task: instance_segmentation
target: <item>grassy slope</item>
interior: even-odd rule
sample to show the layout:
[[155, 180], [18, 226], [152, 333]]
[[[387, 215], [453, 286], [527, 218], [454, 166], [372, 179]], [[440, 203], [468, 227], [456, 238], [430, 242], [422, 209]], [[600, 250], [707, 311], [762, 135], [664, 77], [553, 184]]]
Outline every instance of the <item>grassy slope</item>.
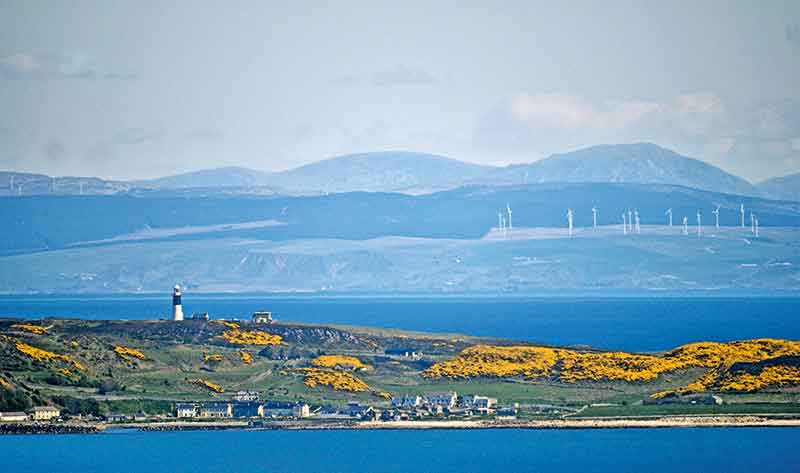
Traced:
[[[144, 321], [48, 321], [53, 326], [43, 335], [32, 335], [9, 327], [16, 321], [0, 320], [0, 332], [10, 336], [0, 343], [0, 374], [42, 402], [53, 396], [68, 396], [102, 401], [105, 411], [134, 411], [144, 407], [139, 400], [197, 400], [228, 399], [231, 392], [246, 389], [263, 391], [269, 399], [294, 401], [301, 399], [313, 404], [343, 404], [352, 399], [384, 406], [387, 402], [370, 392], [354, 393], [335, 391], [327, 387], [308, 388], [300, 377], [286, 372], [291, 369], [310, 365], [310, 359], [321, 353], [353, 355], [372, 368], [355, 374], [376, 391], [384, 391], [396, 395], [451, 390], [464, 394], [473, 393], [497, 397], [502, 403], [547, 404], [578, 406], [594, 403], [612, 403], [620, 406], [588, 408], [581, 415], [646, 415], [657, 413], [716, 411], [707, 406], [642, 406], [640, 402], [651, 393], [685, 385], [703, 372], [699, 369], [667, 374], [647, 384], [615, 382], [569, 384], [520, 380], [479, 379], [466, 381], [442, 380], [434, 381], [421, 378], [420, 372], [434, 362], [450, 358], [464, 348], [481, 340], [460, 336], [410, 334], [395, 330], [315, 326], [307, 324], [276, 324], [264, 329], [284, 337], [285, 344], [264, 349], [259, 357], [260, 347], [231, 346], [219, 338], [225, 327], [198, 321], [180, 323]], [[789, 390], [782, 393], [765, 393], [726, 397], [737, 404], [720, 408], [736, 412], [785, 411], [788, 402], [797, 402], [797, 394]], [[35, 363], [12, 347], [15, 339], [43, 349], [74, 356], [89, 366], [82, 376], [66, 377], [57, 373], [57, 368], [65, 366], [62, 362]], [[414, 361], [385, 356], [385, 349], [400, 347], [410, 348], [427, 354], [424, 361]], [[140, 349], [146, 356], [145, 360], [123, 360], [112, 350], [117, 344]], [[224, 394], [217, 394], [186, 381], [200, 377], [226, 388]], [[244, 348], [255, 358], [252, 366], [242, 363], [239, 353]], [[97, 387], [112, 380], [119, 387], [101, 395]], [[203, 361], [203, 354], [221, 354], [225, 360], [215, 363]], [[166, 405], [151, 402], [148, 409], [159, 411]], [[751, 408], [753, 402], [770, 403]]]

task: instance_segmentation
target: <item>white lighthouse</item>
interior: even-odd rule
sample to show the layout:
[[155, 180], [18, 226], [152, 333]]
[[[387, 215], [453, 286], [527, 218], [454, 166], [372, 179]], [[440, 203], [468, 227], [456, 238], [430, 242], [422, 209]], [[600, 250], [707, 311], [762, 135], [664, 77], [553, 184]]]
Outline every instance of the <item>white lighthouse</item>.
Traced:
[[172, 302], [173, 308], [173, 321], [181, 321], [184, 319], [183, 314], [181, 300], [181, 290], [179, 285], [175, 285], [173, 292]]

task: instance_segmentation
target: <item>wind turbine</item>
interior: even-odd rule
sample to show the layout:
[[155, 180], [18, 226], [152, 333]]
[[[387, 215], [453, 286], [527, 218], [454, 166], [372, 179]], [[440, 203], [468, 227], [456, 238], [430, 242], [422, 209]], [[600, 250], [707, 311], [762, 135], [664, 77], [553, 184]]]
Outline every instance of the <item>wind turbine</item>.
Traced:
[[751, 225], [751, 231], [754, 235], [755, 233], [755, 214], [751, 211], [750, 217]]
[[668, 217], [668, 223], [669, 227], [672, 227], [673, 225], [673, 213], [672, 208], [669, 208], [665, 213]]
[[741, 228], [745, 228], [745, 212], [744, 205], [742, 204], [740, 205], [741, 223]]
[[594, 205], [592, 208], [593, 224], [593, 228], [596, 229], [597, 227], [597, 209]]
[[632, 212], [629, 208], [628, 213], [628, 229], [630, 233], [633, 233], [633, 221]]
[[13, 175], [11, 175], [10, 178], [10, 190], [12, 194], [14, 190], [14, 180], [15, 176]]
[[635, 225], [636, 233], [639, 234], [641, 233], [640, 228], [640, 219], [638, 211], [638, 209], [637, 209], [635, 210], [634, 211], [635, 221]]
[[626, 215], [624, 211], [621, 216], [622, 216], [623, 228], [623, 234], [626, 235], [627, 235], [627, 226]]
[[759, 221], [757, 215], [755, 218], [755, 237], [759, 237]]
[[573, 220], [574, 214], [572, 209], [570, 207], [567, 212], [566, 216], [568, 221], [568, 233], [569, 237], [572, 237], [573, 233]]
[[505, 232], [504, 227], [504, 220], [502, 211], [498, 211], [498, 231], [500, 235], [504, 235]]
[[513, 230], [512, 217], [512, 211], [509, 205], [510, 204], [507, 204], [506, 209], [507, 209], [508, 219], [508, 228], [509, 230]]
[[79, 184], [79, 194], [82, 195], [83, 195], [84, 185], [83, 181], [82, 183], [81, 181]]
[[502, 216], [501, 212], [498, 212], [497, 216], [498, 218], [498, 225], [497, 227], [498, 233], [502, 233]]
[[701, 220], [702, 216], [700, 211], [698, 209], [697, 214], [697, 234], [698, 238], [701, 237], [702, 231], [702, 222]]
[[683, 229], [683, 233], [684, 235], [688, 235], [688, 217], [684, 216], [682, 220]]
[[719, 230], [719, 219], [720, 205], [717, 204], [715, 210], [712, 211], [713, 214], [714, 212], [715, 218], [715, 225], [717, 230]]

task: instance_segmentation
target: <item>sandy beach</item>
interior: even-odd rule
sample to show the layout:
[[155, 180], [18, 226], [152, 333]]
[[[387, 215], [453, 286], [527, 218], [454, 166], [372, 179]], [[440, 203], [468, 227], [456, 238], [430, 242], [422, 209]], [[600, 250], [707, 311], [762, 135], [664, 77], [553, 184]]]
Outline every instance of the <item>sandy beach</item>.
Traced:
[[574, 419], [530, 420], [516, 420], [468, 421], [464, 420], [444, 421], [401, 421], [358, 423], [357, 428], [374, 429], [453, 429], [476, 428], [510, 428], [533, 429], [634, 428], [704, 427], [800, 427], [800, 418], [795, 417], [738, 415], [736, 416], [674, 416], [654, 418], [596, 418]]

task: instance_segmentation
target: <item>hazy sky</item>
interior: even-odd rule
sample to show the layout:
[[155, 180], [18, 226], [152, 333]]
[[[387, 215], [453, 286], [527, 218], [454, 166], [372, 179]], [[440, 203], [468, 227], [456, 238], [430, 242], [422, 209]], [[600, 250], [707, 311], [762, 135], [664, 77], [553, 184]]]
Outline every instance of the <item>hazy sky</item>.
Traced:
[[279, 170], [344, 153], [394, 149], [434, 152], [473, 162], [499, 164], [536, 160], [553, 153], [601, 143], [650, 141], [711, 162], [751, 180], [800, 171], [800, 1], [506, 2], [385, 2], [124, 2], [0, 1], [0, 169], [115, 178], [140, 178], [210, 167], [240, 165], [265, 170]]

